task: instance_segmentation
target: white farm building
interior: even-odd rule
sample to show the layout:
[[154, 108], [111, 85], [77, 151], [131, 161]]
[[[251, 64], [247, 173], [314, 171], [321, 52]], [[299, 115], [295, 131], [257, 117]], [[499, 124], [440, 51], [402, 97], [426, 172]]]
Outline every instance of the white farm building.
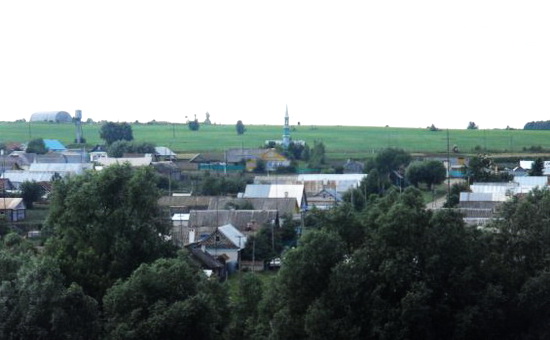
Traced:
[[48, 111], [46, 112], [37, 112], [32, 114], [30, 120], [32, 122], [58, 122], [56, 123], [63, 122], [61, 123], [68, 122], [72, 122], [72, 118], [70, 114], [68, 112], [62, 111]]

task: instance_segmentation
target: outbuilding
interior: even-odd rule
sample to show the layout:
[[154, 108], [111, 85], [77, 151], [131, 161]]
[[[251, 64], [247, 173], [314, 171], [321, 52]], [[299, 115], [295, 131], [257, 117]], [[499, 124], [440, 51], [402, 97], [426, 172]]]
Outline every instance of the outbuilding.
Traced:
[[64, 111], [48, 111], [44, 112], [37, 112], [32, 114], [30, 120], [32, 122], [49, 122], [64, 123], [68, 123], [72, 122], [72, 117], [68, 112]]

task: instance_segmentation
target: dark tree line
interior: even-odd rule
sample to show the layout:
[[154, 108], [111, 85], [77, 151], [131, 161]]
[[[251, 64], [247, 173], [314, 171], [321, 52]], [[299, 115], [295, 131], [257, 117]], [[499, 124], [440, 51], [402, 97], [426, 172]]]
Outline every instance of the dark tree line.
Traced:
[[550, 130], [550, 120], [548, 121], [534, 121], [526, 123], [524, 127], [524, 130]]

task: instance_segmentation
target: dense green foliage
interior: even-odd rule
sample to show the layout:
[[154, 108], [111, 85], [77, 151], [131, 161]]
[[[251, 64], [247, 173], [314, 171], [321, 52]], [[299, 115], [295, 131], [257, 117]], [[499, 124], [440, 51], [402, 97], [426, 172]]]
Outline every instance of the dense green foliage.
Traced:
[[50, 214], [46, 223], [51, 229], [52, 236], [47, 245], [47, 253], [58, 259], [60, 267], [68, 282], [77, 282], [83, 287], [85, 292], [100, 301], [106, 291], [118, 279], [127, 277], [142, 263], [148, 263], [160, 257], [170, 255], [171, 245], [162, 238], [168, 233], [168, 225], [162, 220], [157, 202], [159, 194], [155, 183], [153, 170], [149, 168], [132, 169], [127, 165], [111, 166], [98, 173], [89, 172], [84, 175], [57, 182], [51, 203]]
[[241, 120], [238, 120], [236, 124], [236, 128], [237, 134], [242, 135], [246, 130], [245, 126]]
[[459, 204], [460, 200], [460, 193], [463, 192], [469, 192], [471, 191], [469, 185], [466, 181], [463, 182], [455, 183], [451, 186], [450, 191], [450, 192], [444, 205], [444, 207], [449, 208], [455, 207]]
[[533, 121], [525, 124], [524, 129], [525, 130], [550, 130], [550, 121]]
[[200, 127], [200, 124], [197, 119], [194, 120], [189, 122], [188, 125], [189, 130], [194, 131], [198, 131]]
[[228, 321], [228, 308], [227, 293], [218, 285], [214, 282], [210, 282], [193, 267], [188, 264], [185, 258], [176, 258], [172, 259], [160, 259], [151, 264], [143, 264], [126, 280], [117, 282], [106, 294], [104, 300], [104, 307], [106, 320], [107, 338], [116, 339], [213, 339], [220, 338], [223, 330]]
[[120, 140], [114, 142], [109, 146], [107, 151], [109, 157], [123, 157], [124, 154], [155, 154], [155, 145], [151, 143], [145, 142], [140, 142]]
[[421, 183], [425, 183], [430, 191], [433, 187], [433, 185], [440, 184], [445, 180], [446, 176], [446, 170], [442, 162], [434, 160], [429, 161], [420, 161], [414, 162], [409, 165], [406, 170], [406, 178], [412, 185], [417, 186]]
[[313, 168], [319, 168], [323, 167], [326, 163], [326, 148], [323, 142], [318, 141], [314, 141], [313, 146], [309, 151], [308, 167]]
[[[357, 224], [362, 236], [352, 229], [335, 233], [329, 219], [322, 222], [319, 231], [310, 232], [302, 241], [300, 246], [286, 254], [282, 268], [271, 287], [264, 291], [254, 335], [247, 338], [268, 337], [283, 339], [366, 339], [532, 339], [545, 338], [549, 333], [550, 316], [546, 311], [550, 303], [547, 292], [550, 287], [548, 260], [550, 256], [550, 235], [547, 223], [550, 206], [550, 191], [535, 191], [523, 199], [517, 199], [505, 205], [502, 220], [497, 220], [484, 231], [464, 225], [461, 215], [451, 209], [435, 213], [425, 209], [419, 192], [410, 188], [400, 195], [395, 191], [372, 202], [350, 222], [345, 207], [338, 218], [340, 229], [346, 225]], [[357, 240], [352, 244], [344, 241], [345, 237]], [[338, 216], [338, 211], [327, 214]]]
[[530, 176], [542, 176], [544, 172], [544, 163], [542, 159], [543, 158], [538, 158], [532, 163], [531, 168], [528, 172]]
[[245, 187], [248, 183], [247, 179], [243, 177], [235, 177], [219, 176], [211, 175], [207, 173], [202, 180], [199, 188], [196, 193], [198, 195], [212, 196], [216, 196], [220, 195], [223, 196], [232, 194], [235, 195], [240, 192], [244, 192]]
[[[412, 187], [402, 191], [380, 188], [383, 176], [372, 182], [365, 180], [353, 195], [363, 195], [362, 205], [354, 199], [332, 210], [310, 212], [306, 219], [307, 230], [297, 244], [283, 254], [281, 268], [269, 285], [264, 285], [256, 274], [248, 273], [240, 278], [235, 294], [230, 297], [226, 286], [205, 277], [182, 252], [177, 258], [162, 236], [167, 232], [158, 212], [155, 175], [148, 169], [133, 170], [127, 166], [113, 166], [97, 172], [56, 182], [48, 225], [52, 234], [44, 252], [37, 251], [33, 244], [13, 233], [4, 236], [0, 243], [0, 339], [171, 339], [176, 338], [215, 339], [546, 339], [550, 334], [550, 190], [537, 190], [503, 204], [499, 218], [482, 228], [466, 226], [460, 213], [452, 209], [437, 211], [426, 210], [420, 191]], [[285, 224], [280, 228], [263, 228], [255, 236], [255, 254], [267, 260], [295, 236], [297, 223]], [[375, 160], [371, 173], [402, 167], [407, 161], [406, 153], [395, 153]]]
[[108, 122], [101, 126], [99, 133], [100, 138], [104, 140], [107, 145], [110, 145], [116, 141], [122, 140], [127, 141], [131, 141], [134, 139], [131, 125], [125, 122], [122, 123]]
[[498, 171], [498, 168], [493, 159], [489, 155], [481, 154], [470, 158], [468, 166], [468, 176], [471, 183], [476, 182], [507, 182], [511, 179], [511, 175], [507, 173]]
[[45, 144], [43, 139], [41, 138], [30, 140], [27, 146], [26, 151], [27, 153], [46, 154], [48, 151]]
[[20, 185], [21, 197], [22, 197], [26, 207], [29, 209], [32, 209], [35, 202], [41, 199], [45, 191], [43, 187], [35, 181], [29, 182], [31, 181], [25, 181]]
[[474, 130], [480, 128], [474, 123], [476, 122], [470, 121], [467, 127], [467, 129], [471, 129]]

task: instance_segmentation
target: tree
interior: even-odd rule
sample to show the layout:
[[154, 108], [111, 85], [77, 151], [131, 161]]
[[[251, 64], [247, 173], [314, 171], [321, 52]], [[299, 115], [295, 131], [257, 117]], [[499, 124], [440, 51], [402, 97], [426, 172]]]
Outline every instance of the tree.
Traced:
[[26, 207], [32, 210], [34, 202], [35, 202], [41, 199], [45, 192], [43, 187], [35, 181], [29, 182], [31, 181], [26, 181], [21, 184], [20, 188], [22, 197]]
[[532, 163], [531, 168], [529, 171], [529, 175], [532, 176], [542, 176], [544, 172], [544, 163], [542, 159], [540, 158], [538, 158]]
[[151, 143], [145, 142], [138, 143], [136, 142], [132, 142], [124, 140], [120, 140], [112, 143], [108, 148], [107, 152], [110, 157], [123, 157], [123, 155], [127, 153], [148, 154], [155, 154], [155, 145]]
[[418, 187], [419, 183], [423, 182], [425, 176], [424, 171], [425, 173], [425, 166], [424, 162], [418, 161], [417, 161], [410, 163], [406, 170], [405, 174], [407, 179], [410, 183], [416, 187]]
[[160, 257], [173, 255], [173, 245], [165, 240], [170, 226], [163, 220], [157, 201], [159, 194], [156, 184], [154, 171], [150, 168], [132, 169], [129, 164], [109, 166], [100, 172], [88, 172], [81, 176], [75, 176], [56, 183], [50, 207], [50, 213], [46, 222], [49, 231], [52, 235], [46, 245], [46, 252], [57, 258], [67, 283], [75, 282], [82, 286], [86, 293], [101, 301], [105, 291], [118, 279], [127, 277], [142, 263], [151, 262]]
[[471, 121], [471, 123], [470, 121], [467, 127], [467, 129], [471, 129], [476, 130], [478, 129], [478, 126], [474, 123], [476, 122]]
[[326, 152], [325, 146], [323, 142], [314, 141], [313, 147], [310, 149], [309, 156], [309, 162], [308, 166], [312, 168], [318, 168], [324, 165], [326, 162], [325, 154]]
[[99, 338], [100, 331], [99, 314], [97, 302], [82, 292], [81, 288], [74, 283], [68, 288], [64, 288], [62, 275], [56, 262], [48, 256], [32, 257], [18, 269], [16, 278], [10, 281], [4, 280], [0, 288], [0, 299], [3, 303], [0, 313], [0, 337], [4, 339], [95, 339]]
[[381, 176], [389, 176], [391, 171], [401, 171], [405, 169], [411, 161], [411, 155], [407, 152], [401, 149], [395, 148], [387, 148], [382, 150], [375, 156], [373, 160], [367, 163], [367, 170], [377, 169]]
[[216, 282], [209, 282], [203, 274], [196, 268], [191, 266], [184, 257], [170, 259], [160, 259], [150, 264], [143, 264], [135, 270], [129, 278], [117, 282], [106, 294], [104, 300], [104, 310], [107, 321], [106, 328], [108, 337], [115, 339], [213, 339], [221, 337], [221, 332], [227, 323], [228, 315], [227, 311], [228, 299], [221, 294], [214, 293], [222, 287]]
[[41, 138], [36, 138], [38, 139], [34, 139], [29, 142], [26, 149], [26, 153], [46, 154], [48, 151], [45, 144], [43, 139]]
[[239, 135], [242, 135], [246, 131], [245, 126], [241, 120], [238, 120], [237, 124], [236, 122], [236, 130]]
[[[297, 339], [305, 337], [304, 318], [308, 308], [322, 293], [328, 286], [330, 279], [330, 274], [334, 266], [344, 258], [344, 245], [337, 234], [325, 231], [311, 231], [302, 238], [300, 247], [289, 250], [286, 254], [274, 287], [270, 289], [275, 293], [266, 297], [266, 305], [260, 313], [261, 322], [270, 324], [272, 331], [271, 335], [275, 338]], [[266, 329], [265, 325], [259, 328]]]
[[463, 192], [469, 192], [471, 191], [469, 186], [467, 182], [462, 182], [458, 183], [455, 183], [451, 186], [449, 195], [444, 205], [445, 208], [450, 208], [455, 207], [459, 204], [460, 200], [460, 193]]
[[425, 163], [425, 174], [424, 181], [430, 190], [434, 188], [432, 186], [440, 184], [444, 181], [447, 175], [447, 172], [442, 162], [434, 160], [430, 160]]
[[233, 310], [231, 323], [228, 331], [230, 339], [254, 339], [254, 335], [258, 317], [258, 306], [263, 294], [263, 285], [261, 280], [255, 273], [245, 273], [239, 281], [238, 290], [236, 298], [232, 305], [232, 310]]
[[128, 123], [124, 122], [123, 123], [107, 122], [101, 126], [100, 131], [100, 138], [105, 140], [106, 144], [110, 145], [116, 141], [121, 140], [129, 141], [133, 140], [132, 127]]
[[512, 176], [505, 173], [498, 173], [498, 168], [491, 157], [488, 155], [484, 155], [480, 154], [471, 158], [468, 164], [468, 174], [470, 179], [470, 183], [477, 182], [506, 182], [510, 180]]
[[198, 131], [200, 127], [200, 125], [199, 121], [195, 118], [195, 120], [191, 121], [188, 122], [188, 126], [191, 131]]

